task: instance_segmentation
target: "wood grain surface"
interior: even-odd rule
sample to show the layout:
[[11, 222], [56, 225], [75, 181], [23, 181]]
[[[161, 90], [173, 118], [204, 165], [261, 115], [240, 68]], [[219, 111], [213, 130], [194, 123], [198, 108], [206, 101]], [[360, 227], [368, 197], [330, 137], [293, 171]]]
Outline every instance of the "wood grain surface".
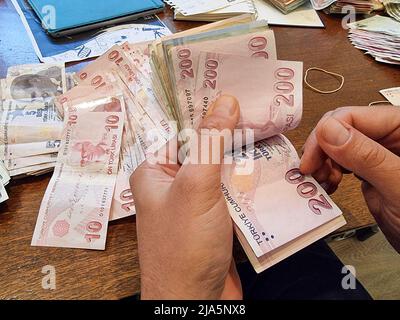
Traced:
[[[13, 181], [7, 188], [10, 198], [7, 202], [0, 205], [0, 299], [114, 299], [126, 297], [139, 291], [139, 271], [134, 217], [111, 223], [109, 227], [106, 251], [97, 251], [57, 248], [31, 247], [30, 243], [41, 201], [51, 174], [42, 177]], [[318, 94], [308, 89], [304, 89], [304, 110], [302, 123], [299, 128], [287, 135], [299, 151], [313, 127], [324, 113], [337, 107], [349, 105], [366, 105], [373, 101], [382, 100], [378, 90], [400, 85], [399, 68], [378, 63], [352, 46], [347, 38], [347, 31], [343, 29], [339, 18], [321, 14], [326, 29], [286, 27], [272, 27], [275, 31], [279, 59], [304, 61], [304, 68], [319, 67], [345, 75], [345, 84], [342, 90], [337, 93], [329, 95]], [[0, 0], [0, 77], [4, 77], [9, 66], [19, 64], [39, 62], [18, 16], [8, 0]], [[359, 181], [347, 176], [342, 186], [333, 198], [344, 212], [348, 223], [341, 231], [372, 225], [374, 221], [369, 213], [359, 190]], [[200, 25], [193, 22], [173, 22], [171, 9], [166, 9], [160, 17], [174, 33]], [[41, 284], [43, 276], [42, 268], [47, 265], [53, 265], [56, 270], [56, 290], [43, 290]], [[324, 89], [336, 87], [337, 81], [323, 74], [317, 73], [310, 75], [310, 82]]]
[[354, 266], [357, 278], [367, 290], [373, 298], [379, 300], [383, 299], [388, 300], [400, 300], [400, 255], [393, 248], [387, 240], [382, 232], [381, 231], [364, 241], [358, 241], [355, 237], [340, 241], [333, 241], [328, 244], [344, 264]]

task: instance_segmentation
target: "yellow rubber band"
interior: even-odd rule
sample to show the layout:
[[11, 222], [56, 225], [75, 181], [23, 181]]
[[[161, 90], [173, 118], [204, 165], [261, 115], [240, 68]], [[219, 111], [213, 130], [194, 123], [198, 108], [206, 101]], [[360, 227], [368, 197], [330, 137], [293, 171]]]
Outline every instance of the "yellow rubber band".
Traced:
[[[315, 67], [310, 67], [312, 68], [307, 69], [304, 77], [304, 81], [307, 86], [314, 91], [323, 94], [329, 94], [337, 92], [342, 89], [342, 88], [344, 84], [344, 76], [340, 75], [340, 74], [324, 70], [324, 69], [319, 68]], [[307, 78], [310, 70], [311, 72], [312, 70], [319, 71], [333, 76], [339, 80], [341, 81], [341, 82], [340, 86], [336, 89], [328, 91], [324, 91], [317, 88], [316, 88], [308, 83]]]
[[369, 107], [380, 104], [391, 104], [390, 102], [386, 100], [381, 100], [383, 101], [376, 101], [372, 102], [368, 105]]

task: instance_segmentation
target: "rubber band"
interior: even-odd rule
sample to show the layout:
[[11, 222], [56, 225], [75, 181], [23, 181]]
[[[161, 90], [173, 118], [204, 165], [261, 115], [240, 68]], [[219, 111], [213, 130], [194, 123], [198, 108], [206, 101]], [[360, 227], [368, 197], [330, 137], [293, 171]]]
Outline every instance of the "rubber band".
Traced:
[[[312, 67], [307, 69], [304, 77], [304, 81], [307, 86], [314, 91], [323, 94], [329, 94], [337, 92], [342, 89], [342, 88], [344, 84], [344, 76], [340, 75], [340, 74], [324, 70], [324, 69], [319, 68], [315, 67]], [[341, 82], [340, 86], [336, 89], [328, 91], [324, 91], [317, 88], [316, 88], [308, 83], [307, 78], [310, 70], [311, 72], [312, 70], [319, 71], [333, 76], [337, 79], [341, 81]]]
[[372, 102], [367, 106], [371, 107], [378, 104], [391, 104], [390, 102], [386, 100], [381, 100], [383, 101], [376, 101]]

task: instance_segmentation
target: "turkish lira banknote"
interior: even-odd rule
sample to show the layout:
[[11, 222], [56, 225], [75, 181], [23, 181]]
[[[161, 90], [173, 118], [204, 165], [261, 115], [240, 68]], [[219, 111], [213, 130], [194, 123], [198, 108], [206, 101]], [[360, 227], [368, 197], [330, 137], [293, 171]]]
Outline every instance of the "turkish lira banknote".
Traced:
[[60, 145], [60, 136], [63, 124], [62, 115], [55, 106], [57, 98], [75, 85], [72, 74], [65, 72], [64, 64], [51, 63], [49, 64], [34, 64], [13, 66], [8, 69], [6, 78], [0, 80], [0, 160], [4, 161], [8, 174], [15, 178], [32, 174], [37, 175], [51, 171], [55, 164], [56, 154]]
[[62, 135], [60, 151], [58, 155], [56, 168], [48, 186], [41, 205], [31, 245], [82, 248], [104, 250], [106, 241], [107, 230], [112, 199], [117, 175], [124, 122], [124, 106], [123, 99], [117, 96], [112, 96], [85, 103], [75, 104], [71, 103], [65, 111], [65, 124]]
[[[244, 236], [252, 251], [253, 259], [257, 261], [262, 257], [271, 256], [285, 245], [323, 225], [341, 216], [342, 212], [329, 197], [321, 186], [311, 177], [302, 175], [299, 169], [300, 160], [295, 149], [288, 139], [281, 135], [276, 135], [270, 138], [259, 141], [251, 148], [246, 148], [232, 154], [232, 160], [230, 165], [224, 165], [222, 172], [222, 190], [232, 217], [237, 227]], [[240, 170], [250, 161], [254, 169], [247, 174], [243, 174]]]
[[60, 95], [66, 91], [67, 87], [65, 68], [63, 64], [35, 64], [33, 65], [22, 65], [10, 67], [7, 74], [7, 78], [1, 80], [1, 84], [0, 99], [30, 99], [54, 97]]

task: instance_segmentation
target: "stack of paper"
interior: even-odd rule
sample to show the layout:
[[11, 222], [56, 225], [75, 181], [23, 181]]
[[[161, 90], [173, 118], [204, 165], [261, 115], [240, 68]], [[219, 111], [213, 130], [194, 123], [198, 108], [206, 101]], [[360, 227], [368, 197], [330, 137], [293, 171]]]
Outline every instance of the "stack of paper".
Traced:
[[383, 0], [383, 5], [384, 3], [386, 13], [390, 16], [398, 21], [400, 21], [400, 0]]
[[307, 0], [270, 0], [271, 3], [277, 8], [285, 14], [291, 12], [305, 3], [309, 1]]
[[400, 65], [400, 51], [399, 47], [400, 37], [400, 22], [397, 21], [391, 18], [378, 15], [352, 23], [348, 24], [349, 29], [349, 37], [353, 45], [357, 48], [366, 51], [366, 53], [374, 57], [376, 61], [392, 64]]
[[312, 6], [310, 2], [307, 2], [293, 11], [287, 14], [284, 14], [274, 6], [268, 2], [263, 0], [253, 0], [257, 11], [258, 20], [267, 20], [269, 25], [288, 25], [292, 26], [313, 27], [324, 27], [324, 26], [316, 11]]
[[[380, 0], [311, 0], [312, 5], [316, 10], [320, 10], [324, 9], [324, 12], [328, 14], [348, 14], [348, 8], [351, 8], [355, 13], [360, 14], [369, 14], [374, 11], [378, 11], [383, 9], [383, 5]], [[399, 1], [395, 0], [393, 1]]]
[[[240, 2], [234, 3], [228, 6], [215, 10], [193, 15], [185, 15], [175, 8], [175, 14], [174, 16], [176, 20], [203, 21], [209, 21], [213, 22], [239, 15], [243, 13], [249, 13], [257, 16], [257, 20], [267, 20], [270, 25], [284, 25], [310, 27], [325, 27], [309, 1], [304, 2], [300, 1], [295, 3], [296, 7], [293, 11], [289, 12], [279, 3], [266, 0], [243, 0]], [[293, 5], [293, 2], [285, 2], [289, 5]]]
[[169, 1], [165, 1], [175, 8], [174, 18], [177, 20], [202, 21], [217, 21], [247, 13], [256, 14], [256, 10], [252, 0], [215, 1], [198, 1], [189, 9], [182, 5], [183, 1], [171, 0]]
[[0, 79], [0, 157], [10, 176], [39, 175], [53, 170], [55, 164], [60, 143], [60, 137], [63, 123], [62, 116], [56, 106], [54, 99], [75, 85], [71, 75], [65, 72], [64, 64], [55, 63], [44, 64], [22, 65], [9, 67], [6, 79]]
[[330, 14], [347, 14], [348, 12], [347, 8], [350, 6], [354, 9], [356, 14], [370, 14], [375, 11], [379, 11], [383, 9], [383, 5], [380, 1], [376, 0], [338, 0], [332, 4], [327, 8], [324, 9], [324, 12]]

